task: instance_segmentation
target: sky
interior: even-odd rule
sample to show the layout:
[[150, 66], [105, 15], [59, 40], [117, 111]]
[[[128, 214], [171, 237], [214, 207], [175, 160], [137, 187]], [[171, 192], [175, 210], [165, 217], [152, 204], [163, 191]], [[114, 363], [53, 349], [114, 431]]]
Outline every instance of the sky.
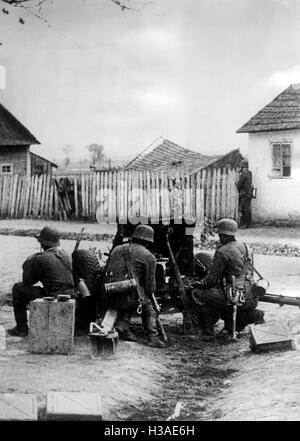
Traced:
[[[257, 112], [291, 84], [300, 83], [300, 0], [131, 0], [129, 5], [140, 10], [122, 10], [109, 0], [53, 0], [45, 3], [42, 9], [33, 8], [28, 11], [7, 5], [0, 0], [0, 102], [22, 122], [42, 144], [31, 150], [51, 160], [64, 157], [63, 145], [73, 146], [72, 158], [88, 156], [86, 146], [92, 143], [103, 144], [105, 153], [113, 159], [131, 159], [161, 137], [187, 148], [205, 154], [223, 154], [238, 147], [247, 156], [248, 134], [235, 134], [237, 130]], [[34, 11], [45, 18], [51, 26], [33, 16]], [[25, 24], [19, 24], [19, 17], [24, 18]], [[3, 6], [10, 14], [1, 13]]]

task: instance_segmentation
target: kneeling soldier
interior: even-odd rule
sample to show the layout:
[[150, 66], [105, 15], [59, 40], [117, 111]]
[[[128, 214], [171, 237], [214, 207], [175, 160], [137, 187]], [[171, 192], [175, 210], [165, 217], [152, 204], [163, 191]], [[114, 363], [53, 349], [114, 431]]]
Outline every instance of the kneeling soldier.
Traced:
[[[159, 337], [159, 333], [157, 323], [157, 314], [154, 309], [153, 303], [153, 297], [156, 287], [155, 277], [156, 273], [156, 260], [154, 256], [148, 249], [154, 241], [154, 232], [153, 228], [147, 225], [138, 225], [135, 230], [132, 236], [132, 243], [119, 245], [114, 248], [111, 254], [106, 274], [106, 281], [110, 283], [125, 281], [131, 278], [135, 279], [138, 288], [129, 307], [124, 295], [124, 301], [120, 300], [119, 305], [113, 307], [118, 310], [118, 319], [115, 326], [121, 338], [125, 340], [138, 340], [130, 330], [129, 325], [131, 318], [136, 311], [140, 312], [143, 325], [147, 335], [147, 341], [149, 345], [159, 347], [165, 347], [166, 345]], [[106, 300], [110, 303], [110, 299]]]
[[[193, 289], [191, 295], [197, 309], [200, 325], [204, 334], [213, 335], [214, 325], [220, 318], [224, 320], [225, 330], [231, 334], [234, 325], [237, 332], [242, 331], [247, 324], [254, 323], [263, 323], [264, 312], [256, 309], [259, 299], [252, 294], [253, 276], [253, 255], [251, 250], [246, 244], [236, 241], [235, 236], [238, 229], [237, 223], [231, 219], [222, 219], [217, 224], [217, 232], [219, 235], [220, 243], [217, 247], [212, 265], [206, 277], [200, 281], [192, 284]], [[236, 312], [236, 323], [233, 322], [233, 308], [238, 305]], [[227, 293], [231, 293], [229, 297]]]

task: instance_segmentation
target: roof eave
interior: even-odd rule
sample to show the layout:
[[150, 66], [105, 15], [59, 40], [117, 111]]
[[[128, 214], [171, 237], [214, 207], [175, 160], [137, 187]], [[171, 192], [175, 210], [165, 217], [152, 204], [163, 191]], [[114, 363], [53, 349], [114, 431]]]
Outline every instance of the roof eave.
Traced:
[[239, 148], [235, 148], [237, 149], [234, 149], [229, 152], [219, 156], [207, 164], [199, 167], [195, 169], [191, 172], [190, 171], [190, 175], [194, 174], [202, 170], [211, 166], [219, 161], [223, 159], [227, 156], [236, 152], [239, 152]]
[[31, 142], [30, 145], [41, 145], [41, 143], [37, 140], [35, 138], [35, 142]]
[[0, 139], [0, 146], [25, 146], [36, 145], [40, 145], [41, 143], [37, 140], [35, 138], [35, 141], [25, 141], [11, 140], [7, 140], [1, 141]]
[[267, 132], [280, 131], [284, 131], [295, 130], [300, 129], [300, 124], [299, 126], [291, 127], [288, 128], [284, 127], [274, 127], [262, 129], [248, 128], [242, 128], [236, 131], [236, 133], [252, 133]]
[[31, 155], [38, 157], [38, 158], [43, 160], [51, 164], [53, 167], [58, 168], [58, 165], [51, 161], [33, 152], [30, 152]]

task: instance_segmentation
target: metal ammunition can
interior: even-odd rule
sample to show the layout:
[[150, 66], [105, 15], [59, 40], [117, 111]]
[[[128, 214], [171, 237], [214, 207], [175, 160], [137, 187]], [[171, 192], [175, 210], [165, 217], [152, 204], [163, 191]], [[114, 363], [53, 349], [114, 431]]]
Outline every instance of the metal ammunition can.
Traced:
[[127, 279], [129, 280], [117, 281], [119, 282], [106, 283], [105, 286], [106, 293], [111, 296], [125, 295], [128, 294], [137, 293], [137, 284], [135, 280], [136, 279]]

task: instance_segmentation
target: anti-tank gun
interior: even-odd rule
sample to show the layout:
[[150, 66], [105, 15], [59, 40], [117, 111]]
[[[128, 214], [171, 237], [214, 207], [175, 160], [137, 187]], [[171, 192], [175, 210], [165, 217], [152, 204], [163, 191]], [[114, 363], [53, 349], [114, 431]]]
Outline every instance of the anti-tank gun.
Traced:
[[[287, 296], [280, 294], [276, 294], [268, 292], [267, 291], [270, 285], [269, 281], [264, 278], [253, 265], [253, 274], [259, 277], [254, 282], [253, 287], [253, 291], [254, 295], [258, 297], [259, 302], [261, 302], [277, 304], [281, 307], [285, 305], [295, 306], [300, 307], [300, 297]], [[212, 260], [211, 261], [207, 261], [206, 266], [206, 272], [208, 272], [211, 266]]]
[[297, 297], [287, 296], [280, 294], [274, 294], [267, 291], [270, 285], [269, 281], [265, 279], [253, 265], [253, 274], [257, 274], [258, 278], [254, 283], [253, 290], [254, 294], [258, 297], [259, 301], [262, 302], [277, 304], [281, 307], [285, 305], [296, 306], [300, 307], [300, 298]]
[[[139, 223], [151, 225], [154, 230], [154, 243], [152, 249], [157, 261], [156, 270], [156, 288], [155, 297], [160, 307], [160, 313], [182, 312], [184, 308], [183, 301], [183, 293], [188, 291], [193, 282], [201, 280], [208, 272], [212, 264], [213, 259], [211, 255], [204, 252], [195, 253], [194, 235], [195, 223], [189, 219], [176, 220], [172, 219], [153, 220], [142, 218]], [[73, 253], [75, 276], [84, 278], [91, 293], [93, 301], [92, 306], [87, 323], [96, 317], [102, 309], [102, 297], [104, 286], [105, 266], [100, 267], [94, 252], [90, 250], [80, 250], [77, 243], [76, 251]], [[260, 302], [277, 304], [281, 306], [285, 305], [300, 306], [300, 298], [274, 294], [268, 291], [269, 285], [254, 267], [254, 271], [258, 275], [258, 279], [255, 283], [253, 289]], [[132, 223], [125, 219], [120, 219], [117, 225], [117, 231], [110, 252], [116, 246], [129, 241], [137, 225]]]
[[[183, 291], [189, 288], [192, 281], [201, 279], [207, 274], [207, 268], [212, 264], [212, 259], [210, 255], [203, 253], [194, 254], [194, 238], [195, 222], [190, 219], [149, 219], [141, 218], [139, 223], [150, 225], [154, 231], [154, 242], [151, 250], [156, 258], [156, 288], [155, 297], [161, 307], [161, 312], [166, 313], [178, 312], [183, 310]], [[120, 219], [118, 223], [117, 232], [112, 247], [125, 243], [130, 240], [137, 225], [132, 223], [125, 219]]]
[[259, 294], [259, 301], [263, 302], [279, 304], [277, 305], [281, 306], [288, 305], [300, 307], [300, 298], [296, 297], [272, 294], [269, 293]]

